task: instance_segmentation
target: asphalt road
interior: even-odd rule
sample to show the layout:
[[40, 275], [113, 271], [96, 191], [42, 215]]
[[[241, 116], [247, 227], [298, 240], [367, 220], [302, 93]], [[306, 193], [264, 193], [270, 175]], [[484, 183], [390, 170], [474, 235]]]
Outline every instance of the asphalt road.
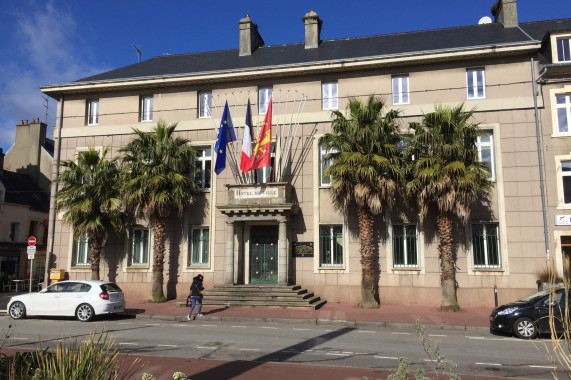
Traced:
[[[282, 324], [239, 322], [214, 322], [201, 320], [177, 322], [121, 318], [84, 323], [69, 319], [34, 318], [15, 321], [4, 315], [0, 320], [1, 335], [9, 335], [3, 347], [14, 348], [33, 348], [41, 341], [43, 346], [53, 346], [65, 336], [83, 341], [92, 332], [108, 331], [122, 352], [138, 355], [225, 360], [231, 361], [240, 360], [260, 362], [273, 362], [376, 369], [397, 369], [399, 357], [407, 357], [411, 363], [411, 370], [423, 369], [428, 372], [434, 371], [435, 361], [426, 355], [414, 326], [395, 328], [374, 327], [363, 329], [341, 326], [317, 326], [298, 323]], [[440, 353], [458, 365], [452, 371], [459, 374], [545, 379], [552, 379], [554, 367], [547, 359], [547, 351], [551, 345], [550, 339], [539, 339], [532, 341], [519, 340], [511, 337], [496, 336], [485, 332], [472, 332], [448, 330], [430, 331], [430, 326], [425, 326], [428, 340], [439, 347]]]

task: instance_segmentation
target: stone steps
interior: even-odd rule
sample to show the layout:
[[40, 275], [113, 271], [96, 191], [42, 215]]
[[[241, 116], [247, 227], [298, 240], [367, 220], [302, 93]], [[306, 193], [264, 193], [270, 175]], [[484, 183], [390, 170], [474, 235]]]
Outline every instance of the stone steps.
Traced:
[[286, 308], [318, 309], [327, 302], [297, 285], [290, 285], [286, 286], [278, 285], [265, 285], [249, 284], [247, 285], [217, 285], [210, 289], [203, 291], [204, 295], [203, 304], [206, 305], [261, 308], [265, 307]]

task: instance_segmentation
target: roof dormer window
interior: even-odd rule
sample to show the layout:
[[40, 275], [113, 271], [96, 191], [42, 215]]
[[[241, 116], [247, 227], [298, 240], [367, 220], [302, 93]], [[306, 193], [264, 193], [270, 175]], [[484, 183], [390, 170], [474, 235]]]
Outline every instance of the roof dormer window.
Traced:
[[556, 43], [557, 54], [558, 62], [571, 62], [571, 56], [570, 52], [571, 44], [571, 40], [570, 36], [565, 38], [557, 38]]

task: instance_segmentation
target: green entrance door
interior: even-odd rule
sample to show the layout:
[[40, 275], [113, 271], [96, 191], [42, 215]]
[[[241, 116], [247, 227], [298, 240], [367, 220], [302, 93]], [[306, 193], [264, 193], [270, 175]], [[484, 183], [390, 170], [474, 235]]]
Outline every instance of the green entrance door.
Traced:
[[260, 284], [277, 284], [278, 276], [277, 270], [278, 266], [278, 226], [251, 226], [250, 253], [250, 282]]

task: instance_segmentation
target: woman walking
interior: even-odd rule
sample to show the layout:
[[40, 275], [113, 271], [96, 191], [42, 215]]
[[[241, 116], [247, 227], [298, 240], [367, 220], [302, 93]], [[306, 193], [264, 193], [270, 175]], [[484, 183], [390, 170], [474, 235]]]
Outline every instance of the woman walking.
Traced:
[[203, 314], [201, 313], [202, 303], [202, 291], [204, 290], [203, 283], [203, 275], [199, 274], [193, 278], [193, 282], [190, 287], [191, 301], [190, 309], [187, 318], [189, 320], [191, 320], [191, 315], [193, 311], [197, 301], [198, 301], [198, 311], [197, 316], [202, 318]]

